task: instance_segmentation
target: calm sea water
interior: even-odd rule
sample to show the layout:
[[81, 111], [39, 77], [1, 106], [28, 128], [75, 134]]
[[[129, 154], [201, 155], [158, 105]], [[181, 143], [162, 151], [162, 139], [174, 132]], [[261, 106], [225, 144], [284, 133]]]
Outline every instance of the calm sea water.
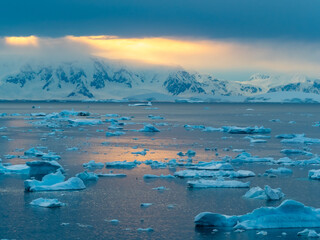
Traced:
[[[178, 157], [176, 153], [190, 149], [197, 152], [193, 162], [217, 160], [227, 155], [234, 157], [238, 155], [231, 149], [244, 149], [256, 156], [280, 158], [286, 156], [279, 152], [285, 148], [306, 149], [314, 154], [320, 154], [320, 145], [282, 145], [275, 135], [286, 133], [305, 133], [307, 137], [320, 138], [320, 128], [311, 126], [320, 119], [319, 104], [182, 104], [154, 103], [151, 110], [144, 107], [130, 107], [125, 103], [92, 103], [0, 102], [0, 112], [9, 114], [0, 118], [0, 127], [8, 127], [0, 132], [0, 157], [4, 163], [9, 162], [13, 164], [23, 163], [29, 160], [19, 158], [5, 159], [4, 155], [9, 154], [22, 156], [24, 151], [32, 147], [45, 147], [44, 151], [53, 151], [61, 156], [60, 164], [64, 167], [68, 178], [84, 170], [82, 164], [92, 160], [99, 162], [145, 160], [149, 159], [163, 161]], [[248, 189], [206, 189], [192, 190], [187, 188], [187, 179], [166, 179], [143, 180], [143, 174], [171, 174], [183, 168], [169, 169], [152, 169], [143, 164], [132, 170], [115, 169], [114, 172], [128, 174], [126, 178], [100, 178], [98, 182], [86, 184], [87, 188], [83, 191], [45, 192], [24, 192], [23, 182], [28, 176], [10, 175], [0, 175], [0, 238], [15, 239], [239, 239], [297, 239], [296, 233], [303, 229], [292, 229], [268, 230], [268, 236], [258, 236], [254, 230], [236, 234], [231, 230], [220, 230], [214, 234], [211, 229], [195, 229], [193, 219], [198, 213], [206, 211], [231, 215], [244, 214], [262, 206], [278, 206], [282, 201], [268, 202], [261, 200], [249, 200], [242, 197]], [[54, 129], [34, 124], [42, 119], [30, 118], [29, 113], [42, 112], [46, 113], [59, 112], [65, 109], [91, 112], [91, 118], [105, 120], [105, 114], [116, 114], [133, 117], [125, 126], [126, 134], [119, 137], [106, 138], [105, 133], [108, 129], [109, 123], [93, 126], [72, 127], [65, 125], [54, 135], [47, 135]], [[319, 168], [316, 166], [290, 167], [293, 171], [293, 175], [274, 178], [260, 177], [245, 179], [251, 181], [251, 186], [263, 186], [267, 184], [274, 188], [279, 186], [286, 195], [284, 199], [293, 199], [314, 207], [320, 208], [320, 182], [308, 180], [307, 175], [309, 169]], [[183, 127], [185, 124], [218, 127], [229, 125], [242, 126], [263, 126], [273, 129], [266, 143], [252, 144], [242, 135], [232, 135], [220, 132], [202, 132], [198, 130], [188, 131]], [[40, 197], [57, 198], [68, 205], [58, 209], [47, 209], [28, 205], [32, 200]], [[258, 174], [276, 166], [264, 164], [233, 165], [237, 169], [251, 170]], [[143, 133], [129, 130], [141, 129], [144, 123], [158, 124], [159, 133]], [[130, 153], [148, 148], [147, 156], [137, 156]], [[138, 232], [137, 228], [154, 228], [153, 232]], [[164, 186], [170, 189], [162, 192], [151, 189], [160, 186]], [[150, 115], [166, 117], [162, 120], [153, 120], [147, 117]], [[149, 208], [141, 208], [140, 203], [154, 203]], [[118, 219], [120, 224], [114, 225], [107, 220]], [[294, 160], [310, 158], [305, 156], [293, 156]], [[70, 147], [78, 147], [79, 151], [66, 151]], [[269, 121], [277, 118], [281, 121]], [[15, 116], [16, 112], [23, 116]], [[213, 151], [205, 151], [206, 147]], [[110, 172], [107, 168], [102, 172]], [[283, 237], [282, 232], [288, 233]]]

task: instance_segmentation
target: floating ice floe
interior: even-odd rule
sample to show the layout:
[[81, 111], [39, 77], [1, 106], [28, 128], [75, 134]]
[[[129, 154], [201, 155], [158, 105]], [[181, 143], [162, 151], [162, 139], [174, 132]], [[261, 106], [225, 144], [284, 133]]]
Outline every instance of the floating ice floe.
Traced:
[[187, 183], [189, 188], [249, 188], [250, 186], [250, 182], [244, 182], [233, 180], [226, 180], [222, 179], [212, 180], [207, 180], [199, 179], [201, 180], [192, 181], [188, 181]]
[[312, 179], [316, 180], [320, 180], [320, 169], [311, 169], [313, 170], [309, 170], [308, 175], [309, 178]]
[[143, 151], [131, 152], [131, 154], [133, 154], [145, 156], [147, 153], [144, 149]]
[[141, 132], [160, 132], [160, 130], [156, 128], [156, 127], [151, 124], [145, 124], [143, 128], [138, 131]]
[[151, 188], [154, 190], [162, 191], [167, 190], [169, 189], [163, 186], [159, 186], [161, 187]]
[[36, 199], [31, 202], [30, 201], [30, 205], [43, 207], [50, 208], [55, 208], [63, 206], [67, 205], [66, 204], [61, 202], [57, 199], [51, 199], [40, 198]]
[[305, 151], [298, 149], [284, 149], [280, 151], [281, 153], [289, 155], [302, 155], [310, 156], [314, 155], [310, 152]]
[[320, 237], [320, 233], [319, 235], [315, 230], [305, 229], [302, 231], [297, 233], [298, 236], [303, 236], [309, 238], [318, 238]]
[[65, 176], [59, 171], [55, 172], [57, 173], [52, 173], [44, 176], [41, 181], [35, 180], [31, 180], [29, 179], [24, 181], [24, 186], [26, 191], [34, 192], [35, 191], [53, 191], [74, 190], [81, 190], [86, 188], [83, 182], [80, 178], [76, 177], [72, 177], [65, 181]]
[[226, 170], [233, 171], [234, 169], [232, 165], [228, 163], [220, 162], [216, 162], [212, 161], [212, 162], [205, 163], [203, 164], [199, 164], [195, 166], [189, 168], [200, 170]]
[[138, 228], [137, 231], [142, 232], [153, 232], [154, 231], [153, 228]]
[[274, 136], [279, 139], [290, 139], [294, 138], [300, 134], [282, 134]]
[[114, 132], [106, 132], [106, 137], [120, 136], [125, 134], [125, 132], [120, 131], [116, 131]]
[[69, 119], [68, 122], [74, 126], [91, 125], [98, 125], [102, 124], [102, 121], [98, 119]]
[[100, 177], [120, 177], [120, 178], [128, 176], [126, 174], [118, 173], [97, 173], [97, 176]]
[[98, 175], [92, 172], [89, 172], [86, 171], [76, 174], [76, 177], [80, 178], [83, 181], [97, 181], [99, 179]]
[[41, 151], [34, 148], [30, 148], [30, 149], [24, 152], [24, 155], [29, 156], [33, 156], [40, 157], [44, 155], [44, 154], [46, 154]]
[[43, 155], [42, 154], [42, 159], [45, 160], [60, 160], [61, 158], [60, 156], [53, 153], [47, 153]]
[[119, 114], [106, 114], [105, 117], [119, 117]]
[[1, 162], [0, 165], [0, 174], [29, 174], [30, 170], [30, 168], [25, 164], [20, 164], [4, 166]]
[[301, 203], [293, 200], [286, 200], [277, 207], [263, 207], [256, 209], [250, 213], [243, 215], [235, 216], [237, 215], [231, 216], [214, 213], [206, 212], [201, 213], [196, 216], [194, 220], [196, 226], [201, 227], [231, 227], [235, 229], [261, 229], [284, 228], [292, 228], [315, 227], [320, 227], [320, 209], [316, 209], [311, 207], [308, 207]]
[[8, 154], [3, 156], [5, 157], [3, 158], [10, 159], [16, 158], [19, 156], [15, 155]]
[[294, 137], [290, 139], [285, 139], [281, 140], [281, 143], [291, 143], [295, 144], [293, 143], [308, 144], [318, 144], [320, 143], [320, 139], [314, 138], [309, 138], [304, 136], [306, 135], [302, 134], [296, 134], [295, 137]]
[[93, 169], [102, 169], [104, 167], [104, 163], [98, 162], [97, 163], [93, 160], [91, 160], [87, 163], [84, 163], [83, 166], [84, 168]]
[[38, 161], [26, 162], [26, 164], [30, 169], [30, 170], [29, 174], [33, 176], [34, 175], [45, 175], [59, 171], [64, 172], [64, 170], [62, 166], [57, 162], [53, 160], [54, 161]]
[[264, 128], [263, 126], [259, 127], [255, 126], [256, 127], [246, 127], [228, 126], [223, 126], [222, 128], [223, 132], [225, 132], [233, 134], [251, 134], [260, 133], [264, 134], [272, 132], [270, 128]]
[[244, 163], [261, 162], [270, 162], [274, 160], [273, 158], [261, 158], [256, 156], [252, 156], [250, 153], [244, 152], [240, 154], [234, 159], [230, 161], [234, 163]]
[[152, 103], [150, 102], [146, 103], [139, 103], [133, 104], [129, 104], [127, 105], [133, 107], [138, 106], [152, 106]]
[[140, 206], [144, 208], [150, 207], [152, 204], [153, 203], [141, 203]]
[[269, 200], [279, 200], [284, 197], [284, 195], [281, 190], [280, 188], [274, 189], [273, 189], [267, 185], [266, 185], [264, 189], [257, 187], [250, 188], [250, 190], [243, 196], [246, 198], [260, 199]]
[[164, 117], [160, 116], [148, 115], [148, 118], [155, 120], [159, 120], [166, 119]]
[[170, 175], [164, 175], [162, 174], [160, 175], [146, 174], [142, 177], [145, 179], [150, 179], [159, 178], [170, 179], [175, 178], [174, 176], [169, 174]]
[[239, 178], [254, 177], [255, 175], [255, 173], [251, 171], [246, 170], [232, 171], [227, 171], [219, 170], [221, 171], [201, 170], [180, 170], [182, 171], [175, 172], [174, 175], [175, 176], [183, 178], [191, 178], [214, 177], [220, 177]]
[[141, 163], [137, 161], [132, 162], [122, 161], [115, 161], [113, 162], [106, 162], [105, 164], [107, 169], [108, 168], [122, 168], [131, 169], [135, 167], [139, 164]]
[[272, 168], [265, 171], [266, 173], [271, 174], [292, 174], [293, 171], [290, 169], [284, 167], [280, 167], [276, 169], [274, 169]]

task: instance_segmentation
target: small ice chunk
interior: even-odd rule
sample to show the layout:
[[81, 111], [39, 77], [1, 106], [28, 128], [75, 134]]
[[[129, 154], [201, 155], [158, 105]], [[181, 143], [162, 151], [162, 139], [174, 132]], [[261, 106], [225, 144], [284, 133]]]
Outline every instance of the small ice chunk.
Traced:
[[134, 161], [135, 162], [119, 161], [116, 161], [112, 162], [106, 162], [105, 165], [106, 163], [106, 168], [125, 168], [130, 169], [136, 167], [138, 163]]
[[155, 127], [151, 124], [145, 124], [143, 128], [138, 131], [141, 132], [160, 132], [160, 130]]
[[271, 174], [292, 174], [292, 170], [284, 167], [280, 167], [276, 169], [274, 169], [272, 168], [265, 171], [266, 173]]
[[159, 186], [161, 187], [151, 188], [154, 190], [159, 190], [160, 191], [167, 190], [169, 189], [163, 186]]
[[31, 204], [31, 205], [43, 207], [50, 208], [54, 208], [64, 206], [67, 204], [61, 202], [57, 199], [51, 199], [39, 198], [37, 199], [36, 199], [29, 203]]
[[309, 178], [312, 179], [316, 180], [320, 180], [320, 169], [311, 169], [313, 170], [309, 170], [308, 175]]
[[68, 121], [74, 126], [91, 125], [97, 125], [102, 124], [102, 121], [98, 119], [69, 119]]
[[162, 174], [158, 176], [159, 175], [148, 174], [146, 174], [142, 177], [145, 179], [159, 178], [163, 178], [168, 179], [168, 178], [170, 179], [175, 178], [174, 176], [169, 174], [170, 175], [164, 175]]
[[138, 228], [137, 231], [142, 232], [153, 232], [154, 231], [153, 228]]
[[247, 134], [261, 133], [263, 134], [272, 132], [270, 128], [264, 128], [263, 126], [259, 127], [255, 126], [256, 127], [246, 127], [228, 126], [223, 126], [222, 128], [223, 132], [225, 132], [233, 134]]
[[150, 207], [152, 204], [153, 203], [141, 203], [140, 206], [144, 208]]
[[125, 132], [120, 131], [116, 131], [114, 132], [106, 132], [106, 137], [120, 136], [125, 134]]
[[122, 178], [120, 177], [124, 177], [128, 176], [126, 174], [114, 173], [97, 173], [97, 176], [100, 177], [118, 177]]

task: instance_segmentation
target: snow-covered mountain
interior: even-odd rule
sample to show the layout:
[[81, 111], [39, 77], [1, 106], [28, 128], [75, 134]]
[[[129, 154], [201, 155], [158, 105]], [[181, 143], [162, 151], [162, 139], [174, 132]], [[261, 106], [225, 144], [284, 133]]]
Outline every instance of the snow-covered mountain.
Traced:
[[296, 92], [320, 94], [320, 80], [311, 80], [301, 76], [294, 76], [294, 78], [286, 78], [261, 74], [255, 74], [247, 82], [240, 82], [220, 80], [210, 75], [205, 75], [194, 72], [189, 72], [181, 68], [164, 67], [149, 69], [138, 69], [124, 65], [124, 64], [97, 58], [89, 58], [75, 61], [22, 61], [18, 63], [11, 63], [7, 62], [0, 64], [0, 99], [12, 100], [17, 99], [40, 100], [55, 99], [72, 100], [95, 99], [132, 99], [147, 98], [159, 99], [159, 96], [166, 96], [170, 99], [189, 98], [212, 99], [232, 99], [241, 101], [258, 99], [259, 94], [296, 91]]

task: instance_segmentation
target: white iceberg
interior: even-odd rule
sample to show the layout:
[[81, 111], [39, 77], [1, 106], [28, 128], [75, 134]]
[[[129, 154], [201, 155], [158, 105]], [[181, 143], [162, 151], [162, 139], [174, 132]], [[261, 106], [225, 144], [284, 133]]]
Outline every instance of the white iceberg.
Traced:
[[204, 180], [200, 179], [202, 180], [190, 181], [187, 182], [189, 188], [249, 188], [250, 186], [250, 182], [244, 182], [233, 180], [225, 180], [221, 179], [213, 180]]
[[80, 178], [76, 177], [72, 177], [65, 181], [65, 176], [59, 171], [55, 172], [57, 173], [52, 173], [44, 176], [42, 180], [42, 181], [35, 180], [31, 180], [29, 179], [24, 181], [24, 186], [26, 191], [31, 191], [29, 192], [38, 191], [53, 191], [74, 190], [81, 190], [86, 188], [83, 182]]
[[151, 124], [145, 124], [143, 128], [138, 131], [141, 132], [160, 132], [160, 130], [156, 128], [156, 127]]
[[57, 199], [51, 199], [40, 198], [36, 199], [31, 202], [30, 201], [30, 205], [43, 207], [50, 208], [55, 208], [63, 206], [67, 205], [66, 204], [61, 202]]
[[231, 216], [214, 213], [206, 212], [201, 213], [196, 216], [194, 220], [196, 226], [201, 227], [206, 227], [210, 226], [215, 227], [232, 227], [235, 229], [261, 229], [284, 228], [289, 228], [320, 227], [320, 209], [316, 209], [311, 207], [308, 207], [299, 202], [292, 200], [286, 200], [277, 207], [263, 207], [256, 209], [250, 213], [243, 215], [236, 216]]
[[284, 195], [281, 190], [280, 188], [274, 189], [273, 189], [267, 185], [266, 185], [264, 189], [257, 187], [250, 188], [246, 194], [243, 196], [246, 198], [258, 199], [271, 200], [279, 200], [284, 197]]
[[318, 238], [320, 237], [320, 233], [319, 235], [315, 230], [305, 229], [302, 231], [297, 233], [298, 236], [303, 236], [309, 238]]

